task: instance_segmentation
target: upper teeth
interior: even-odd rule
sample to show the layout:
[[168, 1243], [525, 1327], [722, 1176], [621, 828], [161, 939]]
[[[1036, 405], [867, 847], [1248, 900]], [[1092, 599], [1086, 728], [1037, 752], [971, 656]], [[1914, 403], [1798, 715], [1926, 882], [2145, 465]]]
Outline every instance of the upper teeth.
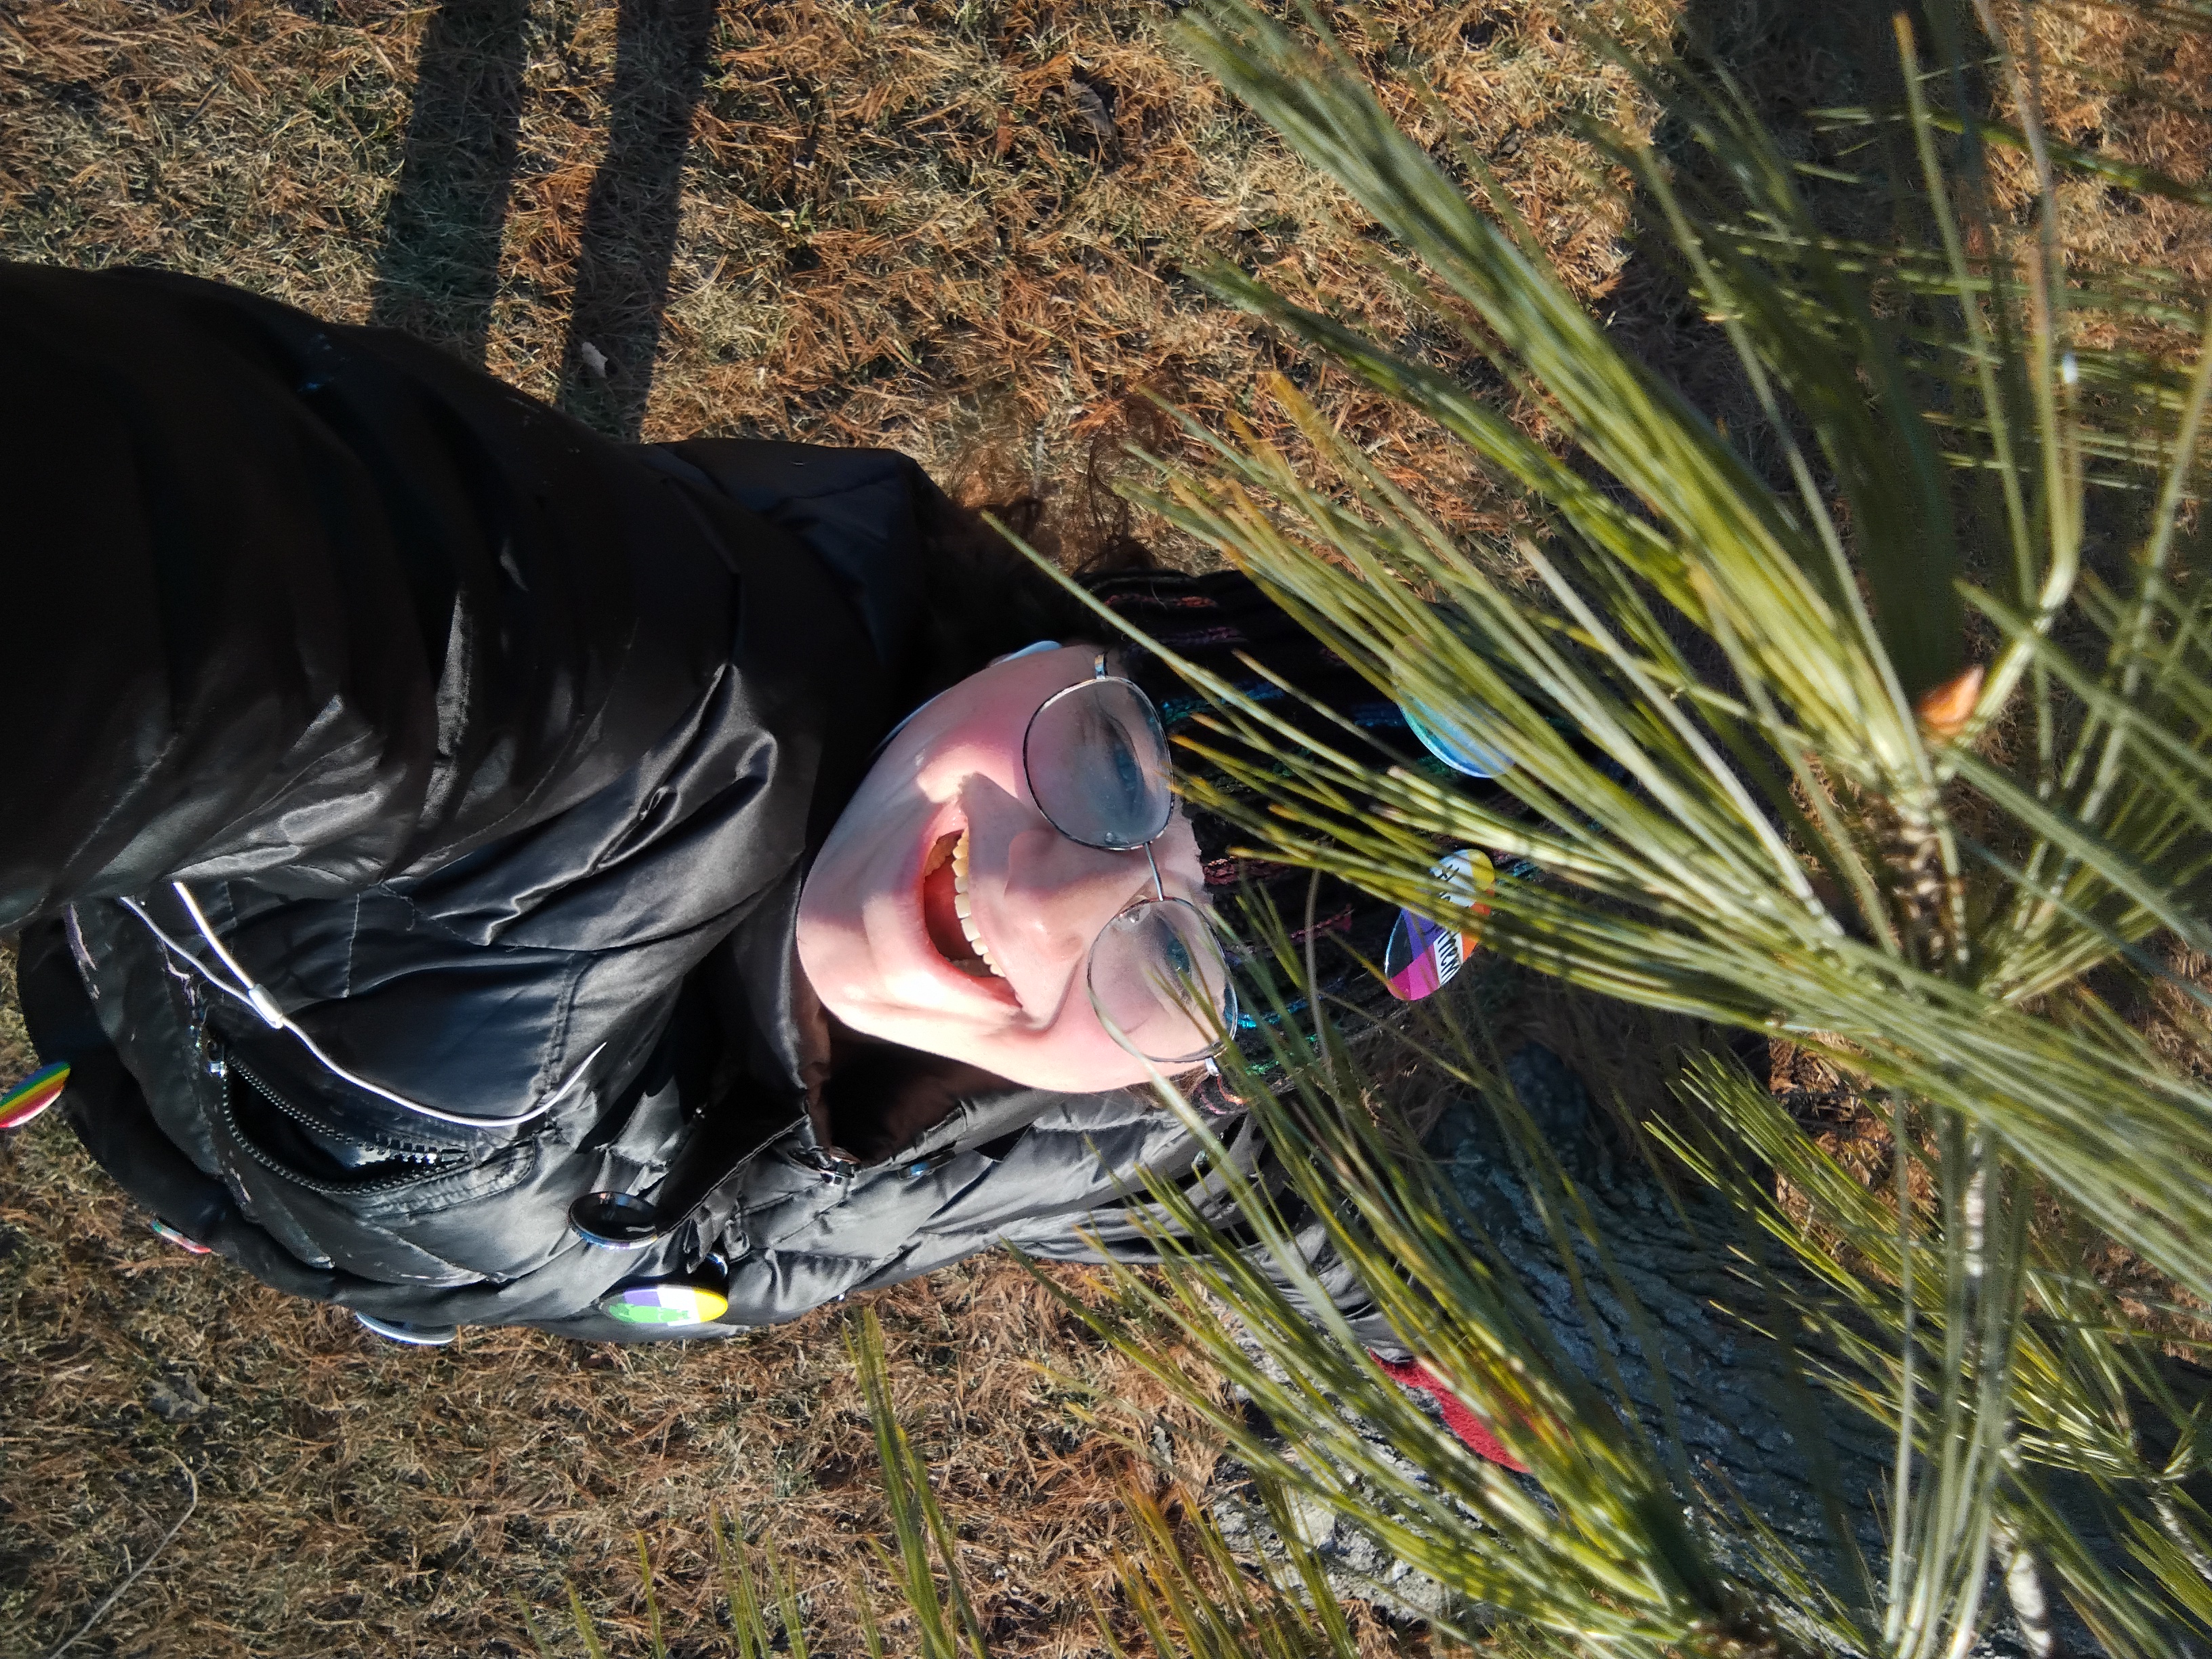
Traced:
[[969, 848], [969, 836], [964, 829], [959, 835], [952, 851], [951, 862], [954, 878], [954, 907], [963, 933], [985, 969], [995, 976], [1006, 977], [994, 959], [974, 918], [972, 902], [968, 892]]

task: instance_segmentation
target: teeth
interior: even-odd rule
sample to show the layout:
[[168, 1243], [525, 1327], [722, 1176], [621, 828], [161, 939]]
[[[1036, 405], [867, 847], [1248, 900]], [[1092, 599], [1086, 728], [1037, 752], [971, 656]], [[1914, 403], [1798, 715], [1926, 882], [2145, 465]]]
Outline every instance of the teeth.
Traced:
[[980, 960], [981, 968], [993, 976], [1006, 977], [994, 960], [972, 915], [972, 905], [968, 891], [969, 837], [963, 829], [953, 847], [951, 860], [954, 876], [954, 908], [964, 937]]

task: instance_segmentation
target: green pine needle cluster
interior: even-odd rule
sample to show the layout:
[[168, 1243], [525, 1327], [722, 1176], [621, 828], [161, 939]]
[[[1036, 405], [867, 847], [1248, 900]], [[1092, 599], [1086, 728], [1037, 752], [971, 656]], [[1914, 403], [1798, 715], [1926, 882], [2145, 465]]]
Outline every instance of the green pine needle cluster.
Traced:
[[[1298, 1167], [1358, 1211], [1342, 1242], [1399, 1324], [1534, 1470], [1548, 1503], [1524, 1514], [1488, 1473], [1443, 1510], [1408, 1492], [1370, 1525], [1428, 1569], [1554, 1632], [1641, 1652], [1744, 1643], [1918, 1656], [1966, 1652], [2008, 1597], [2029, 1650], [2046, 1650], [2056, 1594], [2112, 1653], [2164, 1654], [2204, 1635], [2212, 1522], [2188, 1490], [2203, 1465], [2200, 1407], [2149, 1334], [2079, 1267], [2092, 1243], [2115, 1240], [2201, 1304], [2212, 1291], [2212, 1097], [2203, 1080], [2205, 988], [2176, 965], [2212, 946], [2212, 692], [2202, 504], [2212, 318], [2178, 282], [2074, 270], [2057, 232], [2059, 176], [2091, 162], [2042, 137], [2032, 62], [2017, 62], [1996, 16], [1931, 5], [1923, 30], [1897, 19], [1898, 107], [1826, 112], [1860, 170], [1795, 161], [1724, 78], [1622, 57], [1676, 136], [1668, 157], [1625, 131], [1593, 130], [1762, 412], [1759, 463], [1577, 305], [1474, 155], [1442, 161], [1404, 134], [1317, 24], [1300, 32], [1228, 0], [1200, 7], [1190, 37], [1201, 60], [1370, 217], [1407, 301], [1488, 361], [1547, 438], [1449, 377], [1224, 266], [1214, 292], [1457, 438], [1526, 506], [1528, 532], [1493, 547], [1447, 532], [1282, 381], [1273, 388], [1319, 463], [1192, 426], [1205, 461], [1163, 468], [1146, 504], [1222, 552], [1367, 678], [1451, 743], [1511, 757], [1503, 805], [1346, 726], [1340, 745], [1317, 745], [1263, 703], [1182, 665], [1224, 710], [1201, 802], [1246, 827], [1257, 850], [1446, 920], [1460, 900], [1431, 872], [1443, 849], [1478, 846], [1506, 868], [1480, 927], [1489, 949], [1603, 994], [1772, 1034], [1823, 1055], [1883, 1117], [1894, 1179], [1873, 1191], [1837, 1164], [1753, 1079], [1713, 1063], [1680, 1079], [1697, 1131], [1658, 1133], [1773, 1248], [1744, 1247], [1747, 1278], [1784, 1296], [1799, 1372], [1896, 1437], [1886, 1492], [1827, 1491], [1834, 1553], [1817, 1572], [1724, 1500], [1702, 1537], [1669, 1506], [1695, 1486], [1675, 1447], [1556, 1356], [1478, 1266], [1437, 1182], [1378, 1146], [1343, 1067], [1285, 1054], [1309, 1098], [1266, 1113]], [[1308, 1397], [1270, 1399], [1310, 1427], [1329, 1399], [1411, 1436], [1377, 1375], [1273, 1304], [1218, 1239], [1191, 1270], [1260, 1332]], [[1358, 1514], [1382, 1475], [1335, 1442], [1279, 1476]], [[2174, 1005], [2190, 1052], [2178, 1060], [2122, 1017], [2115, 988]], [[1999, 210], [1990, 175], [1996, 145], [2023, 149], [2036, 179], [2032, 213]], [[1835, 228], [1836, 202], [1856, 194], [1883, 204], [1884, 236]], [[1865, 1559], [1850, 1520], [1879, 1509], [1887, 1559]], [[1572, 1183], [1558, 1182], [1560, 1227], [1574, 1229]]]

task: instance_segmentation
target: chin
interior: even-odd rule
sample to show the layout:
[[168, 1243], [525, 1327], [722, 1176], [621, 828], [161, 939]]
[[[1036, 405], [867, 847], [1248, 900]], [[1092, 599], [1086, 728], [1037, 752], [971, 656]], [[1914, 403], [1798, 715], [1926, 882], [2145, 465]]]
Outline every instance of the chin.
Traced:
[[947, 1023], [897, 1016], [875, 1020], [842, 1012], [839, 1017], [852, 1027], [909, 1048], [975, 1066], [1016, 1085], [1084, 1095], [1146, 1084], [1154, 1073], [1147, 1063], [1116, 1046], [1103, 1053], [1096, 1044], [1078, 1042], [1058, 1048], [1048, 1041], [1010, 1041], [1000, 1034], [969, 1033], [947, 1029]]
[[1109, 1059], [1091, 1052], [1077, 1055], [1026, 1054], [1011, 1055], [1000, 1052], [974, 1056], [972, 1061], [1016, 1084], [1072, 1094], [1086, 1094], [1148, 1085], [1158, 1076], [1171, 1079], [1193, 1075], [1203, 1067], [1200, 1065], [1154, 1065], [1116, 1048]]
[[1026, 1086], [1073, 1094], [1086, 1094], [1147, 1084], [1153, 1073], [1145, 1062], [1125, 1055], [1117, 1063], [1104, 1066], [1087, 1061], [1069, 1062], [1004, 1061], [996, 1064], [979, 1060], [975, 1063], [985, 1065], [1012, 1082]]

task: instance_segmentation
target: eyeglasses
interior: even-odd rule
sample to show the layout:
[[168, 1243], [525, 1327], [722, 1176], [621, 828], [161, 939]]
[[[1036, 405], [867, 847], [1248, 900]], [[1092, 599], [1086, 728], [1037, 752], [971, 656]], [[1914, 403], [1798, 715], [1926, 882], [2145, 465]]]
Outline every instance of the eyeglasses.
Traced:
[[1092, 945], [1086, 972], [1087, 994], [1104, 1028], [1122, 1047], [1157, 1064], [1193, 1064], [1218, 1052], [1237, 1018], [1237, 1000], [1224, 955], [1205, 911], [1185, 900], [1167, 897], [1152, 847], [1172, 820], [1171, 762], [1166, 735], [1155, 704], [1134, 682], [1107, 672], [1105, 653], [1099, 653], [1091, 678], [1052, 695], [1033, 714], [1024, 737], [1024, 765], [1034, 804], [1057, 832], [1080, 844], [1109, 851], [1143, 851], [1150, 868], [1155, 896], [1137, 901], [1110, 918]]

